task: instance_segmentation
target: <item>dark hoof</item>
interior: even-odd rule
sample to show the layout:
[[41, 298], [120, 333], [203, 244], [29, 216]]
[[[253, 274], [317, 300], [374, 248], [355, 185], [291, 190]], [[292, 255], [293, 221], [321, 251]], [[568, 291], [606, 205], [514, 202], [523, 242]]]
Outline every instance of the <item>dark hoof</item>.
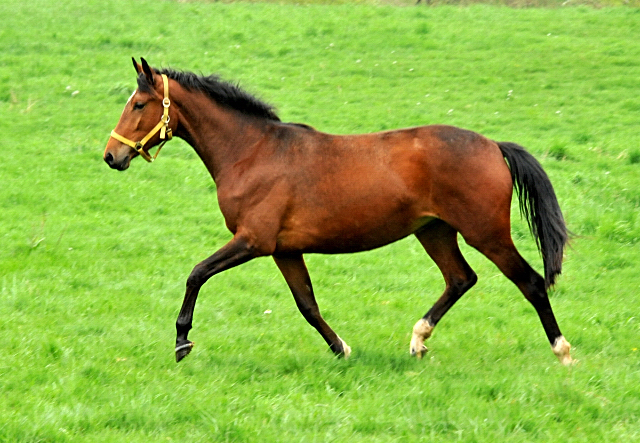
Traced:
[[335, 343], [330, 346], [330, 348], [335, 355], [339, 358], [341, 358], [348, 359], [351, 353], [351, 349], [339, 336], [338, 338], [340, 342], [339, 343]]
[[187, 342], [176, 346], [175, 350], [176, 358], [176, 362], [179, 362], [190, 353], [195, 343], [188, 341]]

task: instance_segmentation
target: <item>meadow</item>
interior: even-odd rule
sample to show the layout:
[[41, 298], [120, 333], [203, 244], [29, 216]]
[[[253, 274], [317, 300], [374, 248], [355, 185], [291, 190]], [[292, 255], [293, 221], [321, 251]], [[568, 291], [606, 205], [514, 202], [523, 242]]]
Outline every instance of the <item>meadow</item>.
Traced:
[[[640, 44], [640, 10], [628, 7], [570, 7], [514, 9], [495, 5], [412, 7], [384, 4], [290, 4], [151, 1], [5, 0], [0, 5], [0, 392], [0, 442], [548, 442], [640, 442], [640, 215]], [[574, 239], [566, 254], [564, 272], [550, 296], [558, 321], [579, 363], [567, 369], [552, 354], [535, 312], [514, 286], [485, 258], [464, 244], [463, 251], [480, 282], [447, 314], [428, 343], [430, 352], [421, 362], [408, 357], [411, 329], [444, 288], [440, 273], [413, 237], [376, 251], [342, 256], [313, 255], [306, 258], [323, 316], [354, 350], [350, 360], [335, 359], [317, 333], [304, 321], [272, 259], [258, 259], [212, 278], [201, 290], [190, 337], [197, 343], [191, 355], [178, 365], [174, 360], [175, 323], [190, 270], [231, 238], [216, 205], [215, 185], [191, 148], [180, 139], [169, 142], [153, 165], [136, 158], [127, 172], [111, 171], [101, 159], [106, 141], [136, 83], [130, 56], [143, 56], [153, 65], [221, 75], [277, 107], [282, 120], [303, 122], [330, 133], [356, 133], [435, 123], [451, 124], [526, 146], [542, 163], [553, 183]], [[513, 201], [513, 235], [519, 250], [536, 269], [542, 269], [538, 251]]]

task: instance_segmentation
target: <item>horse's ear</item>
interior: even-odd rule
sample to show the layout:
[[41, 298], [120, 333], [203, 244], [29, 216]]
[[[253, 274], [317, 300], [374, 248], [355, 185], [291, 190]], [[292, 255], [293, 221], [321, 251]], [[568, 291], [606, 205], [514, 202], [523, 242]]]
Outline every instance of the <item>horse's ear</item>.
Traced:
[[142, 70], [144, 73], [147, 81], [150, 86], [154, 86], [154, 74], [152, 69], [148, 64], [144, 58], [141, 58], [142, 66]]
[[142, 66], [139, 64], [137, 62], [133, 56], [132, 59], [134, 67], [135, 68], [138, 75], [142, 72]]

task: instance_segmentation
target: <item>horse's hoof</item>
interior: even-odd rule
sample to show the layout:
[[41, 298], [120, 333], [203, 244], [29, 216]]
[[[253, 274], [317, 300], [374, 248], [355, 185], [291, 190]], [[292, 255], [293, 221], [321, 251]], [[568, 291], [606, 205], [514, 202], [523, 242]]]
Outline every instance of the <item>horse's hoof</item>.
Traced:
[[351, 348], [345, 342], [341, 340], [342, 341], [343, 349], [342, 353], [340, 355], [342, 358], [347, 359], [350, 357], [351, 353]]
[[420, 345], [415, 347], [412, 345], [410, 349], [410, 356], [414, 356], [418, 359], [420, 359], [428, 352], [428, 348], [423, 344]]
[[180, 345], [176, 346], [175, 351], [176, 358], [176, 362], [179, 362], [190, 353], [194, 345], [194, 343], [190, 341], [187, 341], [187, 342]]
[[339, 336], [338, 338], [340, 342], [339, 346], [332, 344], [330, 347], [333, 353], [339, 358], [341, 358], [348, 359], [351, 353], [351, 349]]
[[434, 327], [429, 321], [422, 318], [414, 325], [413, 332], [410, 344], [410, 354], [416, 358], [421, 359], [428, 350], [426, 346], [424, 345], [424, 341], [430, 337], [434, 328]]
[[570, 355], [571, 346], [569, 342], [563, 336], [559, 336], [552, 345], [552, 349], [554, 353], [562, 365], [569, 366], [574, 365], [577, 361], [572, 359]]

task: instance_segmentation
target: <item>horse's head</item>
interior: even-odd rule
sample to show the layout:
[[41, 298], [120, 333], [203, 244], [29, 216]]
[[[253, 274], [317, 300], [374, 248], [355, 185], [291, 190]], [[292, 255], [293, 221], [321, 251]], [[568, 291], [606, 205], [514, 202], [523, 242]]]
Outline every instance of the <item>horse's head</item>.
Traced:
[[[172, 137], [172, 130], [171, 126], [175, 126], [175, 121], [170, 125], [172, 115], [175, 111], [170, 108], [168, 81], [166, 75], [160, 75], [151, 68], [144, 59], [141, 59], [142, 64], [138, 64], [133, 58], [133, 63], [138, 75], [138, 87], [129, 99], [115, 128], [112, 132], [104, 153], [104, 160], [112, 168], [125, 171], [129, 166], [131, 159], [139, 155], [149, 162], [154, 160], [163, 144]], [[161, 144], [153, 158], [149, 153], [150, 147]]]

